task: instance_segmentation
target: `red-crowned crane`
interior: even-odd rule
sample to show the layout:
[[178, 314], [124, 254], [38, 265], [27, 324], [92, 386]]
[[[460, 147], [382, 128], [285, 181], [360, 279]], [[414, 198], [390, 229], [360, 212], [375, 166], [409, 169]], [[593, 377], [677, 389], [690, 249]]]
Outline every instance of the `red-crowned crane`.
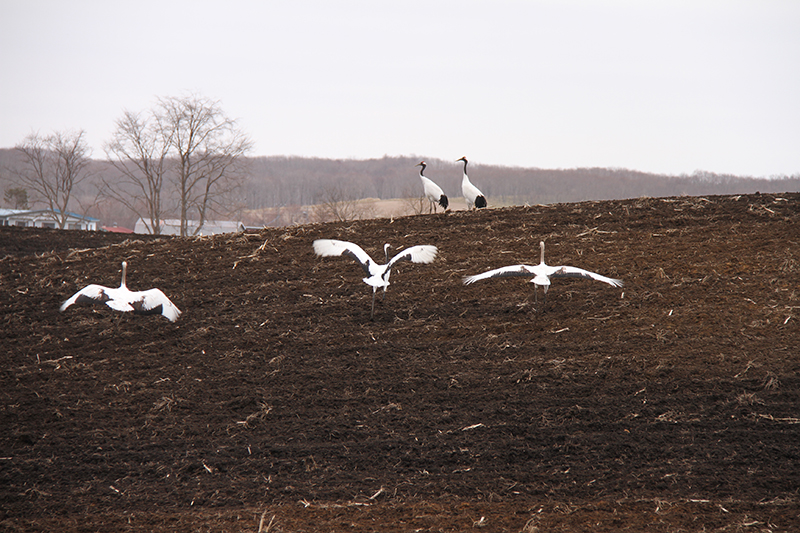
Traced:
[[436, 212], [435, 206], [437, 203], [443, 208], [443, 212], [449, 206], [448, 198], [440, 187], [430, 179], [423, 175], [426, 165], [425, 160], [415, 166], [421, 166], [419, 173], [423, 186], [425, 196], [430, 202], [430, 211]]
[[540, 264], [535, 266], [523, 265], [516, 265], [499, 268], [475, 275], [464, 277], [463, 282], [468, 285], [480, 280], [498, 277], [531, 277], [530, 282], [535, 283], [535, 300], [538, 304], [537, 287], [542, 285], [544, 292], [544, 303], [542, 307], [546, 306], [546, 300], [551, 278], [576, 277], [591, 279], [603, 282], [616, 287], [620, 287], [624, 284], [622, 280], [609, 278], [580, 268], [569, 266], [550, 266], [544, 263], [545, 245], [542, 240], [540, 244], [541, 254]]
[[462, 183], [462, 192], [465, 198], [468, 210], [475, 208], [483, 208], [487, 206], [487, 202], [485, 197], [481, 191], [471, 183], [467, 174], [467, 167], [468, 161], [466, 157], [462, 157], [456, 161], [463, 161], [464, 165]]
[[127, 262], [123, 261], [121, 285], [117, 288], [111, 288], [100, 285], [92, 284], [85, 287], [63, 302], [60, 308], [62, 312], [72, 305], [85, 303], [98, 304], [104, 304], [117, 311], [126, 312], [132, 312], [136, 314], [161, 314], [172, 322], [176, 321], [182, 313], [162, 291], [156, 288], [143, 291], [130, 291], [126, 285]]
[[368, 275], [362, 280], [373, 288], [372, 306], [370, 320], [374, 318], [375, 295], [378, 288], [383, 287], [384, 295], [389, 284], [389, 279], [392, 267], [400, 261], [409, 261], [415, 263], [431, 263], [435, 258], [438, 251], [436, 247], [431, 245], [417, 245], [403, 250], [389, 260], [388, 254], [389, 244], [384, 244], [384, 251], [386, 260], [386, 264], [378, 264], [359, 246], [353, 243], [345, 241], [328, 239], [321, 239], [313, 241], [313, 248], [317, 255], [324, 257], [346, 255], [356, 260]]

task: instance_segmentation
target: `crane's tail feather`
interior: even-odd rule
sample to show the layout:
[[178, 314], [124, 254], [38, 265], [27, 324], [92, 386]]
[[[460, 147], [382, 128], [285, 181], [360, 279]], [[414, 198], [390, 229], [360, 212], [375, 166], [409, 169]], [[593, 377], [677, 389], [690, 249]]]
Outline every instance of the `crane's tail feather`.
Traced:
[[438, 203], [443, 209], [447, 209], [449, 203], [448, 199], [446, 195], [442, 194], [439, 199]]
[[481, 195], [476, 197], [475, 202], [475, 207], [478, 208], [483, 208], [487, 207], [487, 202], [484, 196]]

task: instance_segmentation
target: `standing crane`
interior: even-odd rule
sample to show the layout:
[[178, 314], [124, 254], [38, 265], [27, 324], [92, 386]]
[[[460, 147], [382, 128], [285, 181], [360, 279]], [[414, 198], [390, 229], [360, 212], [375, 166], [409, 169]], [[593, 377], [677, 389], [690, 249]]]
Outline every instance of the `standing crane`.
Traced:
[[88, 285], [63, 302], [60, 308], [62, 312], [72, 305], [85, 303], [96, 304], [104, 304], [117, 311], [126, 312], [132, 312], [136, 314], [161, 314], [172, 322], [176, 321], [182, 313], [162, 291], [156, 288], [143, 291], [132, 291], [127, 288], [126, 281], [127, 262], [122, 261], [122, 275], [120, 287], [116, 288], [111, 288], [95, 284]]
[[387, 242], [384, 246], [386, 264], [378, 264], [359, 246], [351, 242], [329, 239], [320, 239], [313, 242], [313, 247], [317, 255], [324, 257], [346, 255], [356, 260], [368, 275], [362, 280], [373, 288], [372, 303], [370, 321], [374, 318], [375, 295], [378, 288], [382, 287], [385, 295], [392, 267], [400, 261], [409, 261], [415, 263], [431, 263], [435, 258], [438, 252], [437, 247], [430, 245], [417, 245], [403, 250], [389, 260], [388, 250], [391, 246]]
[[591, 279], [603, 282], [616, 287], [620, 287], [624, 284], [622, 280], [609, 278], [580, 268], [569, 266], [550, 266], [545, 264], [545, 242], [540, 241], [541, 256], [540, 264], [535, 266], [523, 265], [516, 265], [499, 268], [475, 275], [464, 277], [463, 283], [468, 285], [480, 280], [499, 277], [530, 277], [535, 286], [534, 290], [536, 303], [538, 303], [537, 288], [542, 285], [544, 293], [544, 300], [543, 309], [546, 305], [546, 300], [551, 278], [577, 277]]
[[487, 202], [485, 197], [481, 191], [471, 183], [467, 174], [467, 167], [468, 161], [466, 157], [462, 157], [456, 161], [463, 161], [464, 165], [462, 183], [462, 192], [465, 198], [468, 210], [475, 208], [483, 208], [487, 206]]
[[436, 212], [435, 205], [438, 203], [443, 209], [443, 211], [446, 210], [449, 204], [447, 197], [439, 186], [431, 180], [423, 175], [426, 165], [425, 160], [415, 166], [421, 166], [419, 174], [422, 182], [425, 196], [430, 202], [430, 211]]

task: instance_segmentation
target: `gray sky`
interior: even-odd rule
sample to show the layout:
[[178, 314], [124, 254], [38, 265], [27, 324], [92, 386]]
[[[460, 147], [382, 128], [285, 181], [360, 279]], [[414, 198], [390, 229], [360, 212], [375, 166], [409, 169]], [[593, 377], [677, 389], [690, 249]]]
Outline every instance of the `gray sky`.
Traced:
[[454, 160], [463, 155], [478, 163], [547, 168], [618, 167], [669, 174], [691, 173], [696, 170], [754, 176], [800, 173], [800, 1], [792, 0], [594, 0], [390, 1], [103, 0], [0, 0], [0, 147], [12, 147], [30, 133], [84, 129], [97, 159], [124, 110], [143, 111], [153, 108], [156, 98], [193, 93], [219, 101], [226, 114], [237, 119], [254, 142], [253, 155], [293, 155], [359, 159], [401, 154]]

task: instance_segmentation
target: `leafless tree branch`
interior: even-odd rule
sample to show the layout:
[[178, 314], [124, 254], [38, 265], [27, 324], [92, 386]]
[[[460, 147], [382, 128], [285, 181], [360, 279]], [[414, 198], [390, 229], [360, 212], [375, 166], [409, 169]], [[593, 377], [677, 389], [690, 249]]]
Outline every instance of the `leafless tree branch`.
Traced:
[[56, 224], [61, 230], [65, 227], [73, 191], [88, 175], [87, 168], [90, 162], [90, 150], [85, 140], [85, 131], [81, 130], [76, 132], [56, 132], [48, 136], [41, 136], [37, 133], [30, 134], [16, 149], [23, 157], [23, 166], [17, 173], [19, 180], [31, 191], [32, 202], [41, 201], [46, 203]]

